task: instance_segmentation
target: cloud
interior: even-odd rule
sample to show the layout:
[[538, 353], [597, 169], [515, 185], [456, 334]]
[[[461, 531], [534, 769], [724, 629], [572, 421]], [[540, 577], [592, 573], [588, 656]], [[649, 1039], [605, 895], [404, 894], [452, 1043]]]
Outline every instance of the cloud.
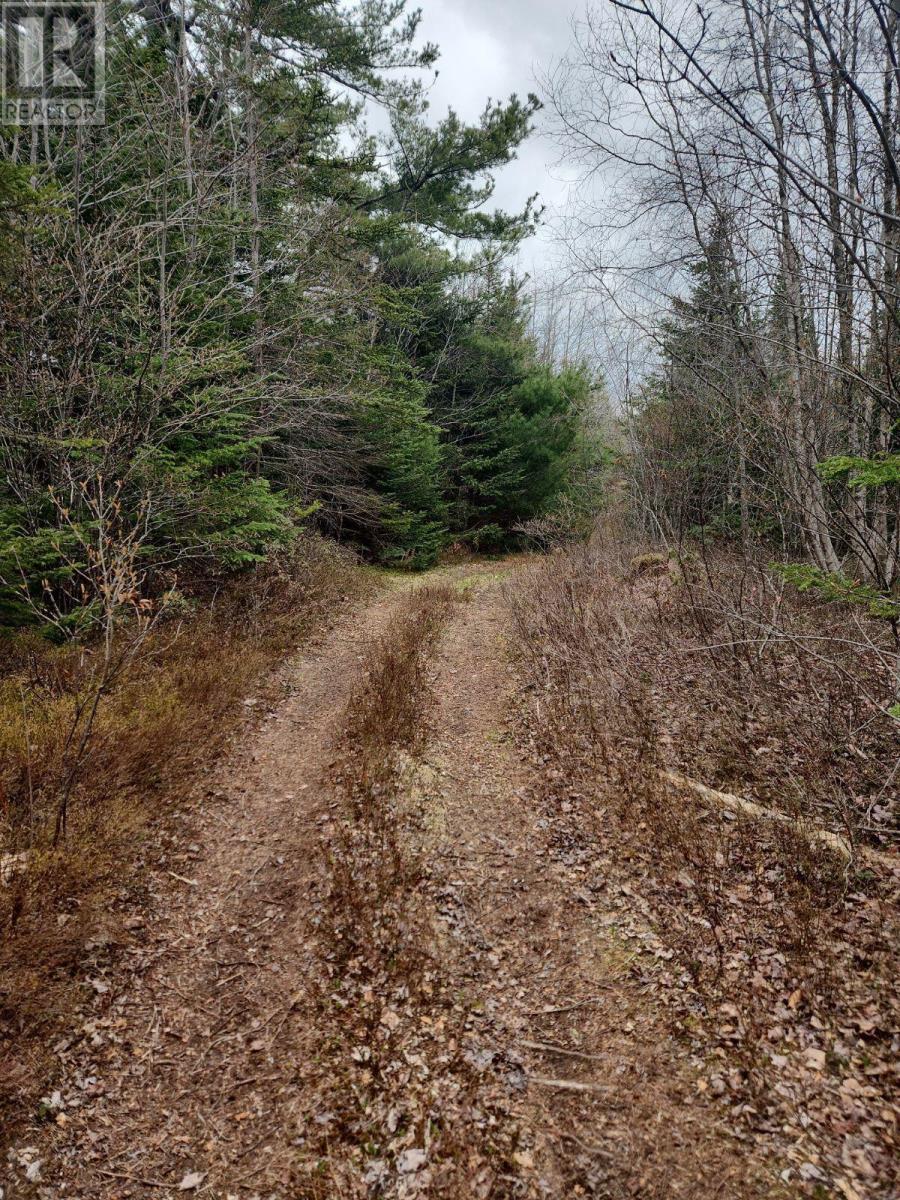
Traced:
[[[437, 79], [428, 94], [434, 120], [451, 107], [467, 120], [477, 119], [489, 98], [506, 99], [512, 92], [523, 96], [538, 89], [537, 77], [568, 49], [571, 29], [568, 11], [554, 0], [423, 0], [421, 38], [438, 43], [441, 52]], [[558, 151], [542, 132], [539, 118], [537, 132], [520, 149], [518, 159], [498, 174], [494, 204], [512, 211], [521, 210], [528, 198], [536, 192], [552, 212], [564, 206], [569, 185], [553, 167]], [[553, 256], [552, 230], [545, 227], [520, 254], [521, 264], [540, 266]]]

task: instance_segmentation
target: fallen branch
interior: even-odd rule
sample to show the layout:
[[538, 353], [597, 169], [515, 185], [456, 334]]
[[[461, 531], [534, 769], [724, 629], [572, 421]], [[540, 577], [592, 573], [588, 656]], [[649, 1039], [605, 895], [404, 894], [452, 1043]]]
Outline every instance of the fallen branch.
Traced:
[[899, 865], [897, 857], [880, 852], [870, 847], [860, 846], [854, 848], [848, 840], [830, 831], [820, 829], [733, 794], [719, 791], [673, 771], [662, 769], [658, 772], [660, 777], [677, 787], [687, 789], [712, 804], [755, 819], [768, 820], [793, 828], [812, 842], [817, 843], [838, 854], [849, 862], [854, 858], [854, 851], [889, 868], [895, 868]]
[[533, 1075], [527, 1075], [529, 1082], [554, 1089], [583, 1093], [608, 1093], [611, 1089], [607, 1086], [595, 1083], [585, 1083], [573, 1080], [555, 1079], [546, 1078]]
[[176, 880], [192, 887], [196, 887], [199, 886], [198, 881], [181, 875], [169, 870], [164, 872]]
[[135, 1183], [148, 1188], [156, 1188], [174, 1191], [178, 1189], [177, 1183], [170, 1183], [126, 1173], [122, 1172], [116, 1172], [105, 1170], [99, 1170], [97, 1173], [102, 1177]]
[[[588, 1005], [600, 1003], [600, 997], [589, 997], [589, 998], [576, 1002], [560, 1006], [545, 1006], [544, 1008], [532, 1010], [525, 1010], [525, 1015], [534, 1016], [542, 1016], [568, 1012]], [[593, 986], [608, 987], [612, 988], [612, 984], [594, 983]]]
[[598, 1062], [609, 1062], [609, 1055], [593, 1055], [554, 1044], [536, 1041], [523, 1040], [519, 1043], [525, 1048], [539, 1052], [575, 1058], [580, 1060]]

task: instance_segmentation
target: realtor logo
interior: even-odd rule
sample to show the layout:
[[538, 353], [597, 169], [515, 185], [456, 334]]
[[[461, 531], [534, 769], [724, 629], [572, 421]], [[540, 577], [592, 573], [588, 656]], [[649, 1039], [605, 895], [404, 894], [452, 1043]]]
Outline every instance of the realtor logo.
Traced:
[[105, 119], [104, 98], [105, 31], [103, 3], [96, 0], [78, 0], [69, 3], [56, 0], [0, 0], [3, 38], [2, 83], [0, 87], [0, 123], [7, 125], [30, 125], [103, 124]]

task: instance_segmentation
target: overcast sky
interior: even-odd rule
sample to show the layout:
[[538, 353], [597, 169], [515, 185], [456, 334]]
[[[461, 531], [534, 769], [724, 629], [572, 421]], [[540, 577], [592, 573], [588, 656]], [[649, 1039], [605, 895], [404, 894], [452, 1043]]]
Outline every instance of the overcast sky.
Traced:
[[[488, 98], [506, 99], [513, 91], [523, 96], [532, 91], [539, 92], [536, 78], [567, 50], [571, 34], [570, 13], [582, 4], [575, 0], [417, 0], [422, 8], [421, 39], [434, 42], [441, 48], [437, 79], [429, 93], [434, 118], [451, 106], [466, 120], [478, 118]], [[521, 209], [528, 197], [537, 191], [550, 212], [564, 206], [567, 188], [563, 170], [555, 165], [556, 151], [539, 129], [519, 150], [519, 158], [498, 174], [495, 201], [498, 206], [512, 210]], [[526, 269], [547, 264], [553, 255], [552, 231], [545, 227], [521, 252], [521, 266]]]

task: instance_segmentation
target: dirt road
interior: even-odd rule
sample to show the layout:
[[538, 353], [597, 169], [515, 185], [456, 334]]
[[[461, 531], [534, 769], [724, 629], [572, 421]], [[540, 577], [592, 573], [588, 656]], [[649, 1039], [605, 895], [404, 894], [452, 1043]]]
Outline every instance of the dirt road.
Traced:
[[[369, 669], [377, 639], [404, 619], [411, 583], [399, 585], [344, 619], [280, 672], [285, 693], [220, 767], [206, 797], [174, 818], [173, 848], [156, 870], [154, 904], [119, 921], [111, 944], [100, 939], [84, 969], [95, 999], [77, 1039], [60, 1047], [60, 1081], [46, 1115], [10, 1165], [5, 1197], [139, 1197], [170, 1193], [213, 1197], [392, 1196], [654, 1196], [775, 1195], [757, 1168], [718, 1127], [697, 1091], [697, 1064], [688, 1059], [653, 996], [653, 937], [624, 896], [612, 900], [602, 885], [603, 862], [584, 850], [542, 795], [516, 742], [515, 677], [506, 642], [508, 618], [502, 595], [507, 567], [475, 566], [432, 573], [465, 596], [452, 610], [430, 660], [426, 731], [407, 776], [401, 843], [427, 867], [410, 900], [426, 933], [429, 984], [415, 1005], [374, 997], [380, 1069], [370, 1062], [370, 1048], [342, 1040], [354, 1021], [353, 1002], [334, 997], [344, 1024], [335, 1024], [322, 997], [346, 968], [326, 949], [321, 932], [341, 799], [335, 779], [348, 700]], [[354, 1144], [354, 1124], [317, 1105], [333, 1082], [372, 1119], [390, 1075], [393, 1100], [378, 1144]], [[442, 1121], [442, 1095], [454, 1115], [466, 1106], [468, 1129], [485, 1129], [508, 1148], [500, 1164]], [[452, 1191], [439, 1161], [457, 1155]], [[408, 1050], [412, 1034], [433, 1048], [423, 1057]], [[408, 1095], [391, 1056], [410, 1065]], [[320, 1184], [308, 1160], [312, 1145], [322, 1157]], [[650, 951], [637, 962], [632, 946], [637, 936]]]

